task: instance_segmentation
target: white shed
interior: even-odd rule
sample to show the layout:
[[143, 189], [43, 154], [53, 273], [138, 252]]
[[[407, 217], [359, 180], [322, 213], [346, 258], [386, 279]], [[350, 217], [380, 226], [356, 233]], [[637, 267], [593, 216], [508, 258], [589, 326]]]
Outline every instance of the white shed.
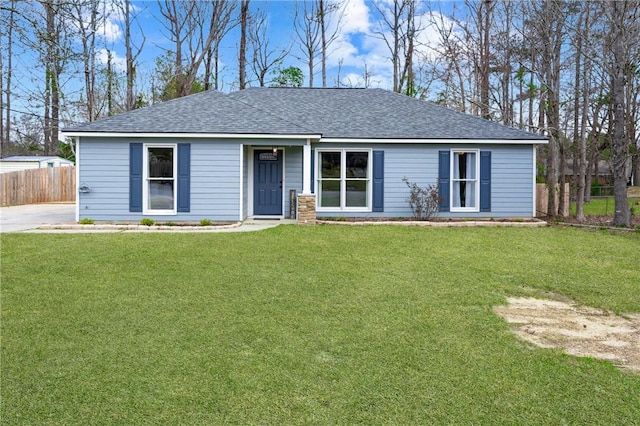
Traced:
[[74, 166], [73, 162], [63, 158], [55, 156], [12, 156], [0, 159], [0, 173], [4, 173], [29, 169], [34, 169], [52, 167], [63, 167]]

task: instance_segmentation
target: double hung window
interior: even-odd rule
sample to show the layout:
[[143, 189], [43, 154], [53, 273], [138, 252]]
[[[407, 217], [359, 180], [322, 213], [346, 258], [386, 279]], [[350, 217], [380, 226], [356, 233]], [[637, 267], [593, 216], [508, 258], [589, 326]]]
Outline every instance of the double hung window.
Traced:
[[145, 147], [145, 181], [143, 195], [145, 210], [147, 212], [157, 214], [171, 214], [176, 212], [176, 184], [177, 166], [176, 145], [159, 145], [153, 146], [149, 145]]
[[342, 149], [340, 150], [323, 150], [318, 152], [318, 210], [371, 211], [371, 150], [352, 150]]
[[451, 192], [452, 196], [451, 203], [451, 211], [479, 211], [479, 156], [477, 151], [453, 151], [451, 157]]

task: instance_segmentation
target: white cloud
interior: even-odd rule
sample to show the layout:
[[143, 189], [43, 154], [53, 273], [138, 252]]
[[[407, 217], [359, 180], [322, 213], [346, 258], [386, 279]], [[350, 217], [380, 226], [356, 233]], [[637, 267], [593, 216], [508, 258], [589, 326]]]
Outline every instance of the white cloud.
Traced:
[[98, 36], [102, 37], [106, 42], [112, 43], [120, 40], [123, 35], [123, 32], [118, 23], [113, 18], [109, 17], [104, 21], [102, 25], [97, 28], [97, 32]]
[[[111, 65], [113, 70], [117, 72], [126, 72], [126, 59], [117, 55], [116, 51], [111, 51]], [[107, 66], [109, 60], [108, 57], [109, 53], [107, 49], [103, 48], [96, 53], [96, 61], [102, 65]]]
[[123, 20], [122, 13], [114, 2], [110, 0], [104, 0], [97, 5], [93, 12], [91, 7], [80, 4], [76, 5], [73, 13], [80, 15], [74, 17], [69, 23], [79, 31], [81, 24], [85, 32], [90, 33], [92, 29], [91, 17], [93, 13], [97, 13], [94, 18], [95, 32], [96, 37], [110, 43], [118, 42], [123, 36], [123, 31], [119, 23]]
[[[100, 12], [105, 18], [102, 25], [98, 28], [97, 33], [98, 35], [108, 42], [116, 42], [122, 39], [123, 35], [123, 31], [122, 27], [125, 22], [124, 6], [120, 0], [103, 0], [101, 4], [101, 10]], [[129, 9], [130, 16], [133, 17], [140, 13], [143, 9], [135, 4], [130, 2]]]
[[367, 73], [368, 75], [365, 82], [364, 70], [362, 74], [350, 73], [341, 78], [341, 87], [360, 88], [368, 87], [371, 88], [382, 88], [389, 89], [392, 85], [392, 81], [385, 75], [375, 73], [371, 68], [367, 68]]
[[348, 0], [344, 6], [342, 22], [342, 32], [347, 34], [354, 33], [368, 33], [370, 24], [369, 21], [369, 9], [364, 0]]
[[[341, 65], [341, 84], [348, 86], [364, 86], [363, 79], [365, 64], [369, 70], [369, 86], [391, 88], [393, 71], [391, 60], [391, 53], [385, 39], [392, 41], [391, 32], [371, 3], [367, 3], [362, 0], [348, 0], [344, 8], [345, 15], [340, 34], [331, 47], [327, 63], [331, 67], [333, 72], [337, 72], [337, 67]], [[420, 10], [416, 17], [416, 25], [419, 31], [414, 48], [414, 62], [422, 61], [426, 58], [431, 59], [436, 55], [436, 51], [441, 44], [439, 31], [435, 23], [442, 27], [456, 31], [455, 23], [440, 13], [434, 11]]]
[[372, 64], [381, 65], [380, 60], [386, 48], [383, 41], [375, 38], [372, 29], [376, 23], [372, 22], [372, 18], [369, 7], [364, 0], [348, 0], [344, 6], [344, 15], [340, 32], [336, 40], [332, 44], [327, 62], [329, 66], [337, 66], [340, 62], [342, 66], [363, 68], [365, 64]]

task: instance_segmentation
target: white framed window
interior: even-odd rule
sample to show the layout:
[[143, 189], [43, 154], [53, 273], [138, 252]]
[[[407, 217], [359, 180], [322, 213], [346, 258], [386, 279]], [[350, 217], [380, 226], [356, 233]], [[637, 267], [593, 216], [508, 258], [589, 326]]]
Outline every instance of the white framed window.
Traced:
[[176, 194], [177, 186], [176, 178], [177, 174], [177, 144], [150, 144], [144, 146], [144, 160], [143, 158], [144, 170], [143, 201], [143, 213], [160, 215], [165, 214], [175, 214], [177, 198]]
[[361, 149], [325, 149], [317, 151], [316, 172], [317, 192], [317, 211], [358, 211], [367, 212], [371, 211], [371, 183], [372, 159], [371, 150]]
[[451, 188], [450, 192], [451, 196], [450, 207], [452, 212], [479, 212], [479, 151], [475, 150], [451, 150], [451, 177], [450, 182]]

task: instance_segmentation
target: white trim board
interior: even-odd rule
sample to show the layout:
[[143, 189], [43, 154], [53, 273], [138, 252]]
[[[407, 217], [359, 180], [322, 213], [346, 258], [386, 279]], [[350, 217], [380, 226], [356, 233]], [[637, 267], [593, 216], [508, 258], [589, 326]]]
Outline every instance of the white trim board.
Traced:
[[320, 139], [322, 135], [316, 134], [245, 134], [209, 133], [154, 133], [116, 132], [94, 132], [62, 131], [63, 136], [74, 137], [114, 137], [137, 138], [205, 138], [228, 139], [276, 139], [280, 140], [292, 139], [305, 141], [309, 139]]
[[393, 143], [422, 144], [496, 144], [500, 145], [509, 144], [520, 144], [524, 145], [537, 144], [547, 144], [549, 140], [537, 139], [528, 140], [524, 139], [520, 140], [494, 139], [377, 139], [365, 138], [361, 139], [349, 138], [321, 138], [319, 142], [323, 143]]
[[326, 138], [319, 134], [247, 134], [225, 133], [158, 133], [110, 132], [96, 132], [62, 131], [63, 136], [76, 137], [115, 137], [138, 138], [190, 138], [239, 139], [266, 139], [271, 140], [275, 139], [284, 140], [288, 139], [305, 141], [310, 140], [316, 143], [374, 143], [378, 144], [391, 143], [426, 144], [519, 144], [527, 145], [532, 144], [548, 144], [548, 139], [473, 139], [413, 138], [334, 138], [330, 137]]

